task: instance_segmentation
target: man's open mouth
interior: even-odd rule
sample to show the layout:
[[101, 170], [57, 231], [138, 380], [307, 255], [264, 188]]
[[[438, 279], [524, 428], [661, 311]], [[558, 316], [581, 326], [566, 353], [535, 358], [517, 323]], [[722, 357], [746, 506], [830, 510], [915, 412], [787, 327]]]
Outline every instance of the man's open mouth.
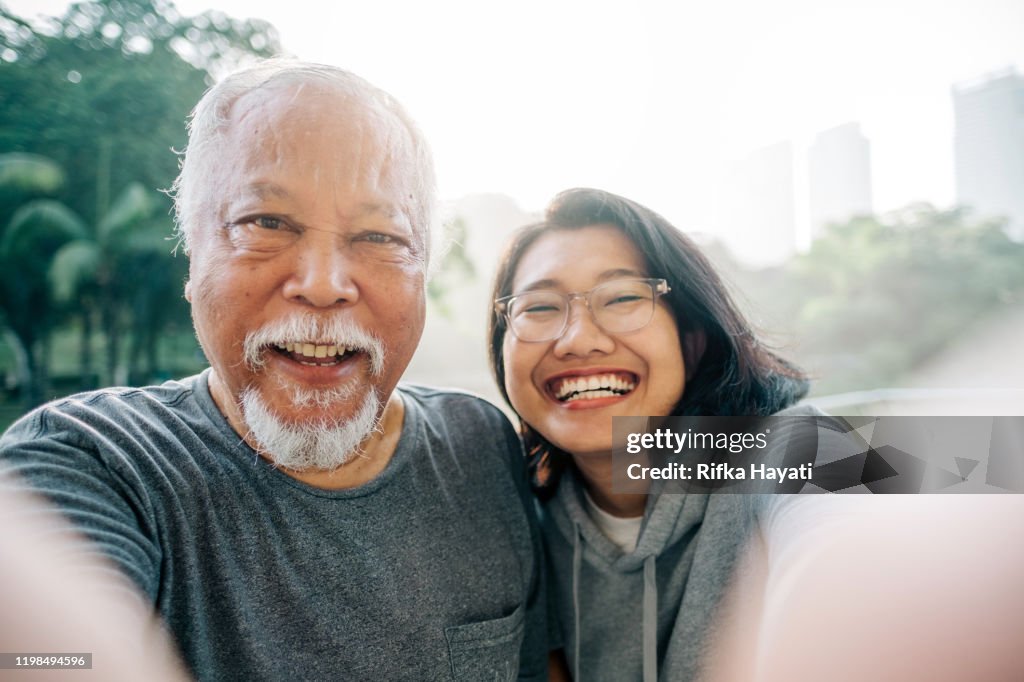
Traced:
[[579, 376], [562, 376], [548, 382], [547, 387], [549, 392], [556, 400], [566, 403], [582, 400], [588, 400], [626, 395], [634, 390], [638, 382], [637, 376], [629, 372], [614, 372], [602, 374]]
[[357, 348], [350, 348], [342, 345], [305, 342], [289, 342], [268, 346], [269, 349], [302, 365], [324, 367], [338, 365], [362, 351]]

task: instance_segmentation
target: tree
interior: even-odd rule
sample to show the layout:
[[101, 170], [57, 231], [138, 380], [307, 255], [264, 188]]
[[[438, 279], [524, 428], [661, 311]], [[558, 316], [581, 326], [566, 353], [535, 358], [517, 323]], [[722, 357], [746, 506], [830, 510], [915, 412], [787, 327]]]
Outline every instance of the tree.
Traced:
[[[10, 249], [14, 246], [7, 235], [16, 211], [29, 201], [54, 193], [64, 184], [64, 173], [58, 164], [45, 157], [28, 154], [9, 153], [0, 155], [0, 246], [5, 245]], [[25, 324], [33, 321], [25, 315], [14, 295], [21, 276], [19, 265], [24, 265], [24, 260], [0, 247], [0, 333], [14, 356], [16, 377], [19, 386], [31, 387], [36, 374], [34, 370], [37, 358], [33, 349], [31, 340], [44, 333], [45, 325], [43, 320], [38, 320], [38, 326], [25, 330]], [[34, 390], [41, 394], [41, 386], [33, 386]], [[19, 222], [28, 220], [23, 214]]]
[[[135, 373], [140, 348], [148, 345], [149, 373], [155, 370], [155, 345], [157, 336], [175, 307], [169, 299], [167, 272], [182, 272], [169, 261], [168, 220], [153, 219], [153, 210], [158, 201], [154, 192], [147, 190], [137, 183], [132, 183], [121, 193], [95, 227], [61, 246], [54, 254], [49, 267], [48, 276], [55, 304], [64, 306], [69, 314], [78, 315], [81, 321], [80, 354], [80, 377], [87, 383], [91, 383], [94, 372], [92, 364], [92, 335], [97, 318], [106, 342], [106, 359], [101, 381], [108, 384], [117, 382], [121, 338], [131, 338], [132, 346], [129, 374]], [[180, 299], [180, 279], [176, 287]]]
[[428, 298], [436, 305], [439, 312], [447, 318], [452, 318], [452, 313], [448, 299], [451, 292], [474, 282], [477, 278], [476, 268], [469, 257], [465, 247], [469, 234], [464, 219], [457, 217], [447, 225], [444, 252], [440, 256], [440, 265], [429, 280], [427, 290]]
[[0, 289], [8, 344], [14, 351], [21, 385], [27, 388], [26, 397], [30, 405], [41, 402], [47, 380], [49, 334], [58, 320], [51, 302], [47, 272], [54, 254], [64, 244], [88, 234], [85, 222], [66, 206], [51, 199], [33, 199], [13, 211], [0, 236]]
[[34, 27], [0, 9], [0, 53], [7, 62], [0, 71], [0, 150], [34, 152], [55, 160], [68, 174], [62, 198], [75, 212], [95, 222], [108, 211], [111, 187], [124, 187], [135, 181], [149, 188], [168, 188], [177, 172], [177, 158], [170, 150], [185, 148], [184, 119], [212, 79], [210, 71], [227, 69], [248, 57], [270, 55], [280, 51], [275, 30], [266, 22], [233, 20], [213, 11], [193, 18], [181, 17], [170, 2], [163, 0], [103, 0], [72, 5], [64, 16]]
[[[119, 340], [130, 339], [129, 366], [138, 369], [143, 358], [154, 371], [156, 338], [166, 325], [189, 320], [180, 296], [184, 259], [172, 259], [170, 200], [154, 190], [170, 187], [177, 172], [176, 150], [184, 149], [186, 115], [216, 74], [251, 58], [279, 53], [276, 31], [264, 21], [232, 19], [217, 11], [184, 18], [168, 0], [101, 0], [71, 5], [64, 15], [33, 25], [0, 7], [0, 149], [9, 162], [26, 161], [17, 175], [0, 163], [0, 228], [7, 227], [4, 304], [8, 326], [37, 350], [21, 363], [24, 375], [32, 362], [34, 380], [31, 401], [36, 401], [47, 369], [45, 348], [50, 330], [76, 316], [81, 322], [83, 376], [91, 376], [91, 327], [98, 324], [107, 339], [106, 380], [110, 380], [120, 359]], [[52, 203], [24, 204], [29, 197], [13, 191], [31, 175], [37, 195], [44, 187]]]
[[830, 392], [898, 385], [901, 376], [937, 351], [980, 318], [1005, 304], [1024, 299], [1024, 244], [1011, 241], [998, 221], [975, 221], [965, 209], [938, 210], [926, 204], [917, 204], [883, 217], [863, 216], [830, 227], [825, 237], [815, 242], [810, 252], [794, 259], [783, 270], [781, 278], [764, 273], [746, 281], [743, 287], [757, 291], [775, 320], [794, 320], [793, 336], [800, 342], [799, 361], [819, 373], [818, 391]]

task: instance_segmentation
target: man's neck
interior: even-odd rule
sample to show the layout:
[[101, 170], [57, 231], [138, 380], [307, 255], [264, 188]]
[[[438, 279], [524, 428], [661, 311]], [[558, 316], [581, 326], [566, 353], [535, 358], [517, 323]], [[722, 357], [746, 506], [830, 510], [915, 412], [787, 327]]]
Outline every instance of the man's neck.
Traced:
[[329, 490], [349, 489], [363, 485], [374, 479], [386, 468], [397, 448], [404, 421], [404, 404], [396, 391], [391, 393], [379, 426], [360, 446], [361, 453], [346, 464], [336, 469], [328, 471], [308, 471], [302, 472], [281, 468], [283, 472], [295, 479], [314, 487]]
[[[335, 490], [354, 488], [369, 482], [385, 469], [397, 447], [404, 422], [404, 404], [397, 391], [392, 391], [378, 426], [360, 445], [360, 453], [343, 466], [330, 470], [297, 471], [283, 467], [279, 469], [292, 478], [317, 488]], [[240, 410], [221, 381], [216, 372], [212, 372], [210, 378], [210, 394], [218, 408], [227, 419], [231, 427], [242, 436], [243, 440], [266, 460], [273, 462], [272, 457], [260, 451], [259, 444], [253, 441]]]

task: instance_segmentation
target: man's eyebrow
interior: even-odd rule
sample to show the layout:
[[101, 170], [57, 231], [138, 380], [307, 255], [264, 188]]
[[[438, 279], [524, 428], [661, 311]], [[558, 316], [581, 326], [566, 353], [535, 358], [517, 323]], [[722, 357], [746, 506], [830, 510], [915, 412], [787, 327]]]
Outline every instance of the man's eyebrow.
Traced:
[[[257, 199], [262, 200], [273, 198], [285, 200], [292, 199], [293, 195], [285, 187], [273, 182], [254, 182], [244, 187], [244, 191], [253, 194]], [[378, 214], [389, 218], [402, 213], [401, 208], [388, 202], [367, 201], [359, 204], [357, 210], [360, 215], [373, 215]]]
[[280, 185], [270, 182], [257, 182], [249, 184], [245, 187], [245, 191], [250, 192], [260, 199], [272, 198], [291, 198], [291, 193]]
[[390, 218], [402, 213], [402, 209], [393, 204], [385, 202], [363, 202], [358, 205], [359, 213], [365, 215], [379, 214], [384, 216]]

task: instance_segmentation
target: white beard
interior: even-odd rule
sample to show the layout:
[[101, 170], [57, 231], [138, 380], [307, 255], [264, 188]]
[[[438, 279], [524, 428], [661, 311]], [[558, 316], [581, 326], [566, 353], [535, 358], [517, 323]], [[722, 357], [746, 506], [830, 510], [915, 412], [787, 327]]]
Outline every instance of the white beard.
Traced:
[[[244, 420], [258, 452], [269, 459], [277, 466], [300, 472], [335, 470], [362, 454], [359, 447], [379, 426], [378, 414], [381, 410], [381, 400], [374, 390], [361, 382], [333, 389], [313, 390], [292, 385], [277, 377], [277, 390], [287, 395], [294, 407], [328, 410], [334, 406], [344, 406], [361, 402], [354, 416], [345, 420], [322, 417], [293, 424], [283, 422], [270, 408], [258, 390], [248, 386], [241, 394], [239, 402]], [[383, 342], [345, 317], [295, 314], [269, 323], [247, 335], [244, 341], [244, 363], [253, 373], [263, 370], [268, 347], [296, 340], [308, 340], [358, 349], [367, 356], [371, 376], [380, 376], [383, 371], [385, 352]], [[361, 398], [358, 394], [365, 390], [367, 395]]]
[[[250, 387], [242, 392], [240, 402], [244, 419], [260, 453], [266, 456], [277, 466], [300, 472], [334, 470], [350, 462], [353, 458], [362, 454], [359, 447], [378, 427], [378, 415], [381, 404], [379, 398], [371, 388], [354, 416], [343, 421], [336, 421], [325, 417], [297, 424], [286, 424], [272, 412], [258, 391]], [[304, 391], [302, 396], [294, 396], [296, 404], [332, 404], [340, 397], [337, 391], [327, 391], [325, 395], [315, 395]], [[350, 395], [346, 395], [347, 400], [355, 399]]]

